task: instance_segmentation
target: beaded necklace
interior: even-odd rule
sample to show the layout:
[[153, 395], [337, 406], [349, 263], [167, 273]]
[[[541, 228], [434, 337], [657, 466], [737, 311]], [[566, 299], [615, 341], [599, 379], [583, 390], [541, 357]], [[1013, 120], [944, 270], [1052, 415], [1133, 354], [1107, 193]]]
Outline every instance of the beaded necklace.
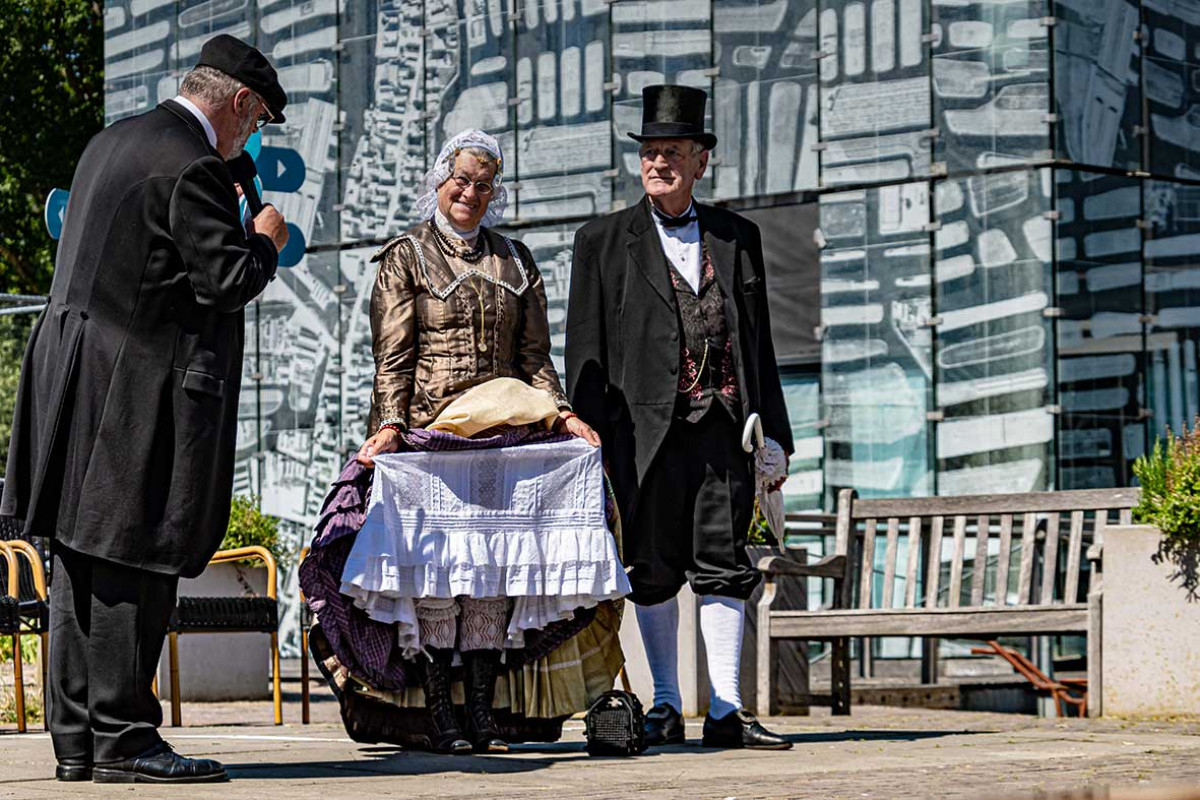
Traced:
[[444, 256], [458, 258], [473, 264], [479, 262], [484, 256], [484, 238], [481, 232], [477, 237], [475, 244], [471, 247], [465, 250], [457, 247], [447, 234], [442, 231], [435, 221], [431, 219], [429, 225], [434, 235], [435, 242]]

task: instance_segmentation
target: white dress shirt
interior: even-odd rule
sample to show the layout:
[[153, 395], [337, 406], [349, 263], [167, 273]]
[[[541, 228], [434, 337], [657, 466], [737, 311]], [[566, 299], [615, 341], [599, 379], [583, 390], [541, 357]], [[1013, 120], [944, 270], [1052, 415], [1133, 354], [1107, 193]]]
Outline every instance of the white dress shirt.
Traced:
[[184, 107], [187, 110], [199, 121], [211, 146], [216, 150], [217, 142], [217, 136], [211, 123], [203, 112], [191, 101], [182, 95], [178, 95], [173, 98], [173, 101]]
[[[701, 281], [702, 255], [700, 232], [698, 221], [694, 219], [689, 224], [671, 228], [664, 228], [656, 210], [652, 208], [651, 216], [654, 221], [665, 255], [695, 292], [699, 292]], [[695, 217], [694, 205], [690, 203], [682, 217], [690, 216]]]

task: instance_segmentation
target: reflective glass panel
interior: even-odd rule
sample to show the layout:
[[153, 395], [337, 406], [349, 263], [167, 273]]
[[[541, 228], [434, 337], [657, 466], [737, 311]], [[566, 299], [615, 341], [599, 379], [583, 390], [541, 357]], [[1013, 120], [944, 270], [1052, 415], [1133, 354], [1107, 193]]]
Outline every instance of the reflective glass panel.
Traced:
[[819, 72], [820, 87], [821, 186], [878, 181], [900, 181], [930, 173], [932, 115], [929, 48], [923, 39], [929, 23], [925, 1], [917, 0], [820, 0], [816, 36], [820, 47]]
[[1144, 360], [1143, 353], [1141, 232], [1137, 226], [1142, 206], [1141, 182], [1132, 178], [1066, 170], [1056, 171], [1057, 294], [1062, 315], [1057, 324], [1057, 380], [1061, 413], [1058, 437], [1060, 488], [1077, 489], [1130, 485], [1130, 463], [1144, 451], [1146, 423], [1142, 417]]
[[988, 0], [971, 0], [957, 4], [933, 4], [933, 74], [937, 137], [935, 159], [946, 164], [949, 174], [1051, 157], [1050, 97], [1047, 28], [1042, 21], [1047, 13], [1048, 0], [1026, 0], [998, 5]]
[[1144, 246], [1145, 263], [1144, 286], [1146, 309], [1152, 321], [1147, 330], [1147, 359], [1146, 378], [1149, 405], [1153, 415], [1152, 430], [1156, 434], [1169, 427], [1177, 431], [1182, 423], [1190, 423], [1200, 411], [1200, 390], [1198, 386], [1196, 360], [1197, 340], [1200, 336], [1200, 268], [1196, 264], [1196, 254], [1200, 245], [1200, 187], [1161, 181], [1147, 181], [1143, 184], [1145, 216], [1150, 226]]
[[935, 257], [937, 406], [943, 417], [937, 429], [938, 493], [943, 495], [1035, 491], [1053, 487], [1054, 420], [1051, 412], [1052, 322], [1044, 313], [1052, 301], [1053, 227], [1047, 213], [1051, 208], [1053, 189], [1050, 170], [1013, 170], [937, 182], [935, 196], [939, 227], [934, 237]]
[[838, 488], [853, 487], [863, 496], [918, 496], [932, 493], [929, 453], [928, 395], [931, 376], [930, 285], [929, 186], [925, 183], [911, 183], [876, 189], [825, 194], [820, 201], [820, 229], [826, 245], [821, 252], [822, 404], [828, 427], [824, 428], [826, 504], [834, 502]]
[[510, 218], [519, 221], [592, 216], [608, 212], [612, 202], [612, 177], [606, 174], [612, 165], [611, 92], [604, 87], [608, 82], [609, 27], [607, 5], [569, 0], [520, 0], [517, 15], [517, 57], [515, 65], [517, 107], [516, 159], [518, 188]]
[[[1055, 0], [1054, 59], [1056, 106], [1059, 122], [1056, 127], [1058, 156], [1081, 164], [1132, 169], [1141, 169], [1143, 138], [1139, 132], [1142, 126], [1141, 49], [1136, 35], [1139, 29], [1139, 13], [1137, 0]], [[1146, 98], [1152, 102], [1155, 96], [1174, 97], [1180, 88], [1165, 82], [1157, 70], [1148, 67], [1145, 85]]]
[[713, 5], [713, 37], [720, 77], [715, 81], [713, 120], [718, 141], [715, 153], [715, 197], [747, 197], [812, 189], [817, 187], [817, 62], [813, 57], [817, 48], [817, 0], [783, 3], [760, 0], [716, 0]]

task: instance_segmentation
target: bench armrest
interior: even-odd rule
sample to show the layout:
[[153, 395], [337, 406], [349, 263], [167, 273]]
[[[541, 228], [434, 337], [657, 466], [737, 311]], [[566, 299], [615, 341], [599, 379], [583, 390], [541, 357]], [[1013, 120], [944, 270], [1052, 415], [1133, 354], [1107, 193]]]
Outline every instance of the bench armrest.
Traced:
[[1088, 561], [1095, 562], [1101, 562], [1102, 558], [1103, 542], [1093, 544], [1088, 548], [1086, 556]]
[[814, 577], [841, 580], [845, 579], [847, 559], [845, 555], [830, 555], [812, 564], [806, 564], [781, 556], [771, 556], [760, 559], [757, 565], [758, 570], [768, 576], [787, 575], [801, 577]]

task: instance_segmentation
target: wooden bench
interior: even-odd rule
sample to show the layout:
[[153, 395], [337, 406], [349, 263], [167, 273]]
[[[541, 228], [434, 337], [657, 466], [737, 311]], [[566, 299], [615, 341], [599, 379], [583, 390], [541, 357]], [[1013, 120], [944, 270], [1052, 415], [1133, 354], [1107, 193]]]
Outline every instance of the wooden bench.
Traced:
[[[1089, 653], [1099, 651], [1099, 597], [1080, 596], [1089, 545], [1099, 544], [1108, 523], [1128, 524], [1139, 494], [1135, 488], [1015, 494], [893, 499], [859, 499], [853, 490], [840, 491], [834, 552], [812, 564], [776, 556], [761, 559], [758, 565], [765, 578], [758, 614], [756, 706], [760, 716], [776, 713], [779, 707], [774, 691], [780, 640], [827, 641], [831, 643], [831, 692], [808, 695], [809, 705], [829, 705], [835, 714], [850, 713], [850, 638], [888, 636], [987, 640], [1008, 635], [1089, 634]], [[832, 602], [818, 610], [778, 610], [772, 607], [782, 578], [825, 578], [833, 582]], [[975, 552], [988, 553], [991, 541], [997, 541], [996, 555], [976, 559]]]

